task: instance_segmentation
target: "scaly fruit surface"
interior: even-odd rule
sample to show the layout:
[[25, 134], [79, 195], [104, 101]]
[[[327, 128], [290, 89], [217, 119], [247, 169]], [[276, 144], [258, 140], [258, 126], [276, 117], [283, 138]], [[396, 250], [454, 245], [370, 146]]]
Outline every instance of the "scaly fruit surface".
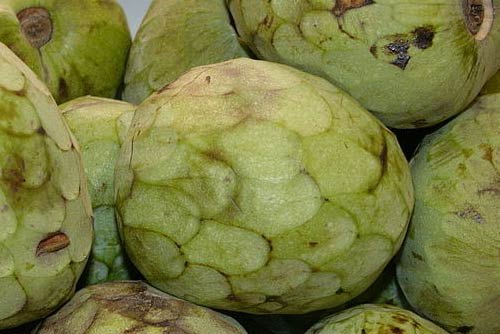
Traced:
[[133, 42], [129, 58], [125, 79], [124, 99], [133, 103], [138, 104], [155, 91], [170, 83], [195, 66], [206, 65], [240, 57], [246, 57], [247, 53], [240, 45], [235, 31], [231, 25], [229, 14], [225, 4], [225, 0], [153, 0]]
[[34, 334], [81, 334], [94, 333], [117, 334], [159, 334], [163, 333], [196, 334], [246, 334], [246, 332], [236, 321], [231, 318], [206, 308], [170, 296], [140, 281], [121, 281], [117, 282], [109, 282], [90, 286], [78, 291], [68, 304], [63, 307], [59, 312], [45, 320]]
[[118, 159], [115, 181], [120, 232], [131, 260], [153, 286], [172, 294], [206, 306], [255, 313], [302, 313], [339, 305], [357, 296], [373, 282], [400, 247], [413, 206], [413, 191], [408, 164], [393, 134], [350, 97], [323, 79], [280, 64], [241, 58], [235, 60], [195, 68], [142, 103], [138, 108]]
[[326, 318], [314, 325], [306, 334], [399, 334], [449, 334], [447, 332], [433, 323], [407, 310], [392, 306], [387, 305], [363, 304]]
[[14, 327], [46, 316], [71, 297], [89, 255], [93, 236], [90, 201], [78, 147], [48, 90], [35, 74], [4, 45], [0, 43], [0, 245], [0, 329]]
[[94, 216], [94, 242], [88, 268], [84, 277], [84, 285], [93, 284], [113, 280], [123, 280], [132, 278], [131, 272], [127, 265], [126, 257], [121, 245], [115, 220], [114, 205], [114, 169], [120, 146], [132, 119], [135, 106], [125, 102], [110, 99], [87, 96], [75, 99], [60, 106], [67, 124], [79, 143], [81, 149], [84, 168], [88, 181]]
[[500, 94], [490, 94], [479, 98], [468, 110], [439, 130], [425, 139], [411, 164], [416, 200], [415, 210], [397, 269], [398, 280], [408, 301], [417, 312], [439, 323], [453, 333], [484, 334], [498, 334], [500, 330], [499, 314], [500, 304], [500, 263], [498, 259], [500, 252], [500, 213], [499, 206], [500, 184]]
[[288, 64], [323, 77], [349, 93], [387, 125], [396, 128], [416, 128], [434, 125], [464, 110], [479, 93], [483, 85], [500, 67], [500, 0], [319, 0], [315, 1], [305, 0], [228, 0], [235, 23], [243, 43], [249, 46], [259, 58]]
[[57, 102], [61, 103], [87, 94], [106, 97], [115, 97], [124, 75], [126, 60], [131, 42], [131, 38], [125, 15], [120, 5], [113, 0], [2, 0], [0, 4], [0, 41], [13, 50], [46, 84]]

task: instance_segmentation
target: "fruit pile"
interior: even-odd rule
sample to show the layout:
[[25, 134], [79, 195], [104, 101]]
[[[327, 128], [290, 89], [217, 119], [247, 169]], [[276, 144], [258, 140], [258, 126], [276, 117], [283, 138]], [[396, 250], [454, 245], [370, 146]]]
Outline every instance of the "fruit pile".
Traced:
[[124, 12], [115, 0], [0, 0], [0, 334], [136, 334], [173, 333], [196, 334], [500, 334], [500, 56], [500, 0], [332, 0], [153, 0], [133, 41]]

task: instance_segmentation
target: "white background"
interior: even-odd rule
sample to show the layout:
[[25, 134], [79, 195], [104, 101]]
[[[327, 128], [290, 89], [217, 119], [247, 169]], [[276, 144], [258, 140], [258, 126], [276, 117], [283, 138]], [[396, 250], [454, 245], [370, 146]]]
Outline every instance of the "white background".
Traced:
[[122, 6], [125, 10], [131, 31], [132, 35], [134, 35], [138, 28], [152, 0], [117, 0]]

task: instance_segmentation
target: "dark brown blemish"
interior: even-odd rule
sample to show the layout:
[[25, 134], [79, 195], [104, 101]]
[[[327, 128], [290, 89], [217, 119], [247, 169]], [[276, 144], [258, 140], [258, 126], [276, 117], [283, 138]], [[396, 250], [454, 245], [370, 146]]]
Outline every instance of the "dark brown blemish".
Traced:
[[404, 324], [408, 322], [408, 319], [396, 314], [397, 315], [393, 315], [392, 318], [395, 322], [402, 324]]
[[404, 329], [403, 331], [401, 328], [390, 325], [389, 326], [388, 324], [390, 333], [395, 334], [400, 334], [404, 333]]
[[462, 0], [462, 6], [466, 25], [469, 31], [472, 35], [476, 35], [479, 31], [484, 20], [484, 11], [483, 0]]
[[219, 161], [224, 162], [224, 158], [221, 152], [217, 150], [209, 150], [202, 153], [211, 160]]
[[310, 242], [309, 241], [308, 246], [313, 248], [317, 246], [319, 243], [317, 242]]
[[418, 27], [412, 32], [414, 36], [413, 43], [413, 45], [420, 49], [426, 49], [432, 46], [432, 44], [434, 36], [434, 32], [431, 27]]
[[46, 132], [44, 128], [42, 127], [40, 127], [36, 129], [36, 133], [40, 135], [45, 136], [46, 134]]
[[17, 17], [21, 26], [21, 30], [28, 41], [33, 47], [39, 49], [50, 41], [52, 37], [53, 27], [50, 13], [45, 9], [41, 7], [32, 7], [24, 9], [17, 14]]
[[368, 5], [372, 5], [376, 2], [372, 0], [336, 0], [335, 5], [333, 9], [333, 13], [336, 17], [340, 17], [344, 15], [344, 13], [348, 11], [349, 10], [363, 7]]
[[465, 334], [471, 332], [474, 327], [472, 326], [462, 326], [456, 329], [458, 330], [455, 330], [459, 333], [461, 333]]
[[61, 100], [67, 100], [69, 96], [68, 86], [64, 78], [60, 78], [59, 81], [58, 93]]
[[386, 51], [391, 54], [393, 54], [397, 56], [395, 60], [390, 63], [398, 67], [403, 70], [405, 69], [408, 63], [411, 58], [408, 54], [408, 51], [410, 47], [408, 40], [402, 39], [398, 39], [386, 45]]
[[415, 259], [425, 262], [424, 258], [419, 254], [415, 252], [412, 251], [412, 255]]
[[62, 232], [58, 232], [47, 237], [40, 242], [37, 247], [36, 252], [36, 256], [40, 256], [45, 254], [52, 253], [56, 252], [65, 248], [70, 245], [70, 240], [68, 236]]
[[206, 76], [205, 79], [206, 83], [209, 84], [211, 83], [211, 77], [210, 76]]
[[493, 162], [493, 148], [489, 145], [485, 144], [481, 144], [480, 147], [484, 152], [482, 159], [487, 160], [485, 161]]
[[372, 45], [369, 50], [372, 55], [376, 58], [378, 57], [377, 51], [377, 47], [376, 45]]

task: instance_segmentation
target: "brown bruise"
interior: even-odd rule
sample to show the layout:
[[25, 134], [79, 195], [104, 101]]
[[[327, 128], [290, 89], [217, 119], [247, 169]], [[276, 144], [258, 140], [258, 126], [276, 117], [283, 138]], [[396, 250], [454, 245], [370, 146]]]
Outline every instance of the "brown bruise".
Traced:
[[65, 248], [70, 245], [70, 240], [68, 236], [62, 232], [57, 233], [49, 236], [42, 240], [38, 245], [36, 251], [36, 256], [41, 256], [45, 254], [52, 253], [56, 252]]
[[333, 14], [337, 17], [339, 17], [343, 16], [346, 11], [353, 9], [359, 8], [376, 3], [372, 0], [337, 0], [333, 9]]
[[51, 18], [49, 13], [46, 9], [39, 7], [31, 7], [22, 10], [16, 15], [20, 23], [22, 32], [30, 44], [35, 48], [39, 49], [50, 41], [52, 37], [53, 27]]

